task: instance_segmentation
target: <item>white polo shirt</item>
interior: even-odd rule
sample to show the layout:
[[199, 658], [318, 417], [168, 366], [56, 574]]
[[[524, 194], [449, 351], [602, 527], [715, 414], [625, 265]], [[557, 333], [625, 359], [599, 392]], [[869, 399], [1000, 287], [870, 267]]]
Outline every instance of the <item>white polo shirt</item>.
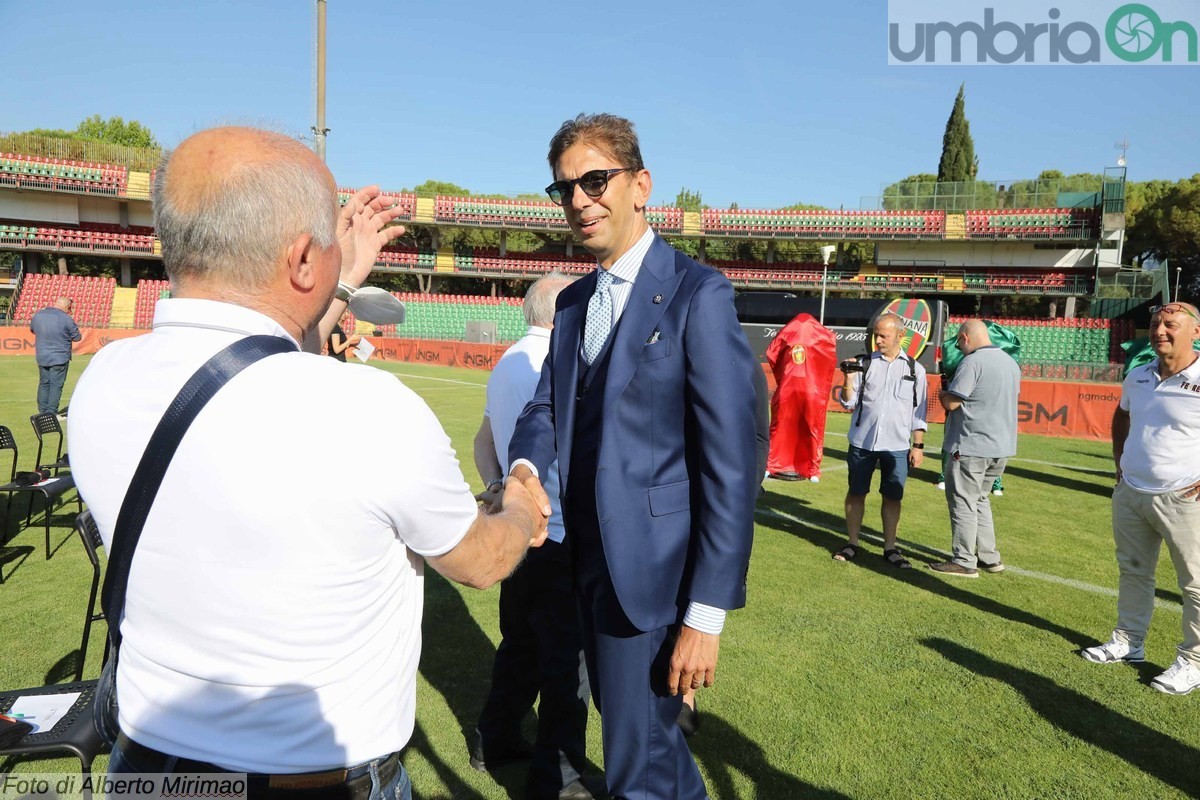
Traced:
[[1195, 484], [1200, 478], [1200, 357], [1186, 369], [1164, 380], [1159, 376], [1157, 359], [1131, 371], [1123, 382], [1120, 408], [1130, 414], [1130, 429], [1120, 463], [1123, 479], [1132, 489], [1149, 494], [1163, 494]]
[[[505, 476], [510, 471], [508, 450], [517, 420], [527, 404], [536, 392], [543, 366], [549, 351], [551, 329], [531, 325], [525, 336], [508, 348], [496, 364], [487, 383], [485, 414], [491, 428], [497, 457]], [[558, 465], [556, 460], [550, 467], [543, 486], [550, 500], [553, 511], [548, 523], [548, 538], [561, 544], [566, 535], [560, 508]]]
[[[420, 651], [424, 556], [442, 555], [459, 543], [478, 513], [447, 436], [427, 405], [389, 373], [298, 352], [267, 357], [235, 377], [218, 392], [193, 422], [168, 469], [134, 556], [128, 588], [117, 682], [122, 730], [141, 745], [234, 770], [263, 773], [318, 771], [360, 763], [403, 748], [414, 727], [415, 679]], [[78, 383], [68, 421], [73, 475], [109, 546], [120, 505], [150, 436], [178, 389], [207, 358], [246, 334], [288, 335], [272, 320], [247, 308], [209, 301], [171, 298], [157, 303], [153, 333], [107, 345], [96, 355]]]

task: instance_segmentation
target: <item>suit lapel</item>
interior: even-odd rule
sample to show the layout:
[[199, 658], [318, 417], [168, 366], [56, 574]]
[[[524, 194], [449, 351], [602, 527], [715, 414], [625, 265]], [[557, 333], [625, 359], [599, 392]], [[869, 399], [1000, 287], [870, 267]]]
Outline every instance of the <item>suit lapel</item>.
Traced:
[[682, 273], [676, 273], [675, 251], [657, 235], [646, 255], [615, 333], [611, 346], [612, 350], [604, 396], [606, 411], [612, 408], [635, 372], [643, 349], [669, 306], [682, 278]]

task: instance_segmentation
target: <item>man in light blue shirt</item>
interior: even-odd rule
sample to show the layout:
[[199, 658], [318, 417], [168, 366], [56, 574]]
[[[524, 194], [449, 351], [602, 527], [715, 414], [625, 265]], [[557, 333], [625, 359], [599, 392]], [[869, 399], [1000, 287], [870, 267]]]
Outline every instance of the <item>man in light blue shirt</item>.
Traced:
[[851, 561], [857, 554], [866, 498], [876, 466], [880, 469], [881, 514], [884, 534], [884, 559], [899, 569], [912, 568], [896, 544], [901, 505], [909, 466], [916, 468], [922, 464], [927, 411], [927, 383], [925, 368], [901, 350], [905, 327], [900, 317], [890, 313], [879, 317], [873, 331], [875, 350], [864, 363], [842, 365], [844, 376], [840, 401], [843, 407], [852, 412], [849, 440], [848, 467], [849, 488], [845, 500], [848, 543], [832, 556], [836, 561]]
[[72, 353], [72, 343], [81, 340], [81, 332], [70, 315], [74, 302], [68, 297], [60, 297], [53, 304], [35, 313], [30, 321], [30, 330], [35, 336], [35, 351], [39, 372], [39, 381], [37, 393], [38, 413], [57, 413]]
[[[505, 762], [532, 757], [524, 797], [586, 800], [593, 795], [579, 778], [586, 760], [586, 727], [590, 689], [584, 665], [569, 547], [565, 539], [558, 489], [557, 462], [549, 470], [544, 484], [553, 510], [546, 544], [528, 554], [525, 561], [501, 586], [499, 609], [502, 639], [494, 660], [491, 689], [480, 717], [471, 750], [471, 764], [485, 771]], [[527, 292], [523, 309], [529, 332], [505, 352], [489, 377], [484, 418], [474, 441], [475, 463], [488, 488], [480, 498], [488, 502], [498, 497], [510, 464], [509, 446], [519, 415], [535, 392], [549, 347], [557, 294], [574, 280], [556, 272], [535, 281]], [[520, 725], [540, 694], [537, 741], [531, 749], [522, 737]]]

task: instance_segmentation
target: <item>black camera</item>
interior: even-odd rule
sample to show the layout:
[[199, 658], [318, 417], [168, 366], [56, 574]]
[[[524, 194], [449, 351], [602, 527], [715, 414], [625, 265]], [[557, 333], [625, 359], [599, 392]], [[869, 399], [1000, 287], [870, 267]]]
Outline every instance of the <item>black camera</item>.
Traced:
[[869, 362], [869, 355], [863, 353], [841, 362], [840, 367], [843, 373], [865, 372]]

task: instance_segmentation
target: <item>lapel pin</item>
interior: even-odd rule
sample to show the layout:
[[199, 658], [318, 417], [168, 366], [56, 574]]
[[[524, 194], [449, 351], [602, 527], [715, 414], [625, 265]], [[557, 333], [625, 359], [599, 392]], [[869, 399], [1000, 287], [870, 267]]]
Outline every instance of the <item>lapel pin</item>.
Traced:
[[663, 300], [663, 294], [656, 294], [653, 298], [653, 304], [661, 304]]

